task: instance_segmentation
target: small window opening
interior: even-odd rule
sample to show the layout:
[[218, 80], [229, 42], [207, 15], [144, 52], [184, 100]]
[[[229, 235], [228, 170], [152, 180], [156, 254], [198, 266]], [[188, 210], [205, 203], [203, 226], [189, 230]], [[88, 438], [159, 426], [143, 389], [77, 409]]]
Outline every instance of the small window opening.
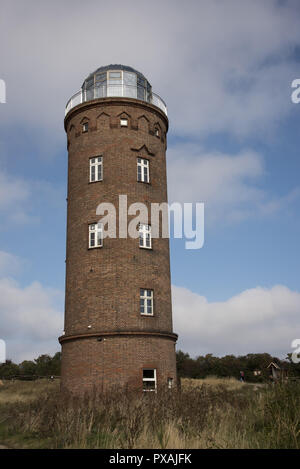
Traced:
[[169, 377], [167, 381], [168, 385], [168, 389], [172, 389], [173, 387], [173, 378]]
[[103, 245], [103, 227], [102, 223], [94, 223], [89, 225], [89, 248], [95, 248], [102, 247]]
[[154, 294], [153, 296], [153, 291], [154, 290], [141, 288], [140, 291], [140, 314], [145, 315], [153, 316], [154, 310], [153, 306], [153, 302]]
[[156, 391], [157, 384], [156, 375], [156, 369], [143, 369], [143, 391]]

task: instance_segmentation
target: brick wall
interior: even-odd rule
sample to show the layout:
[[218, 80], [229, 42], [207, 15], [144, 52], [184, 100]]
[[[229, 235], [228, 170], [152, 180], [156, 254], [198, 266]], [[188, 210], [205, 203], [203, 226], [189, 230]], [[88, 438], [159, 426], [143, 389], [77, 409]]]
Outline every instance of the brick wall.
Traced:
[[[138, 239], [105, 239], [103, 248], [88, 249], [88, 225], [99, 220], [95, 210], [100, 202], [111, 202], [118, 208], [118, 196], [124, 194], [128, 196], [128, 206], [135, 202], [144, 202], [149, 208], [152, 202], [162, 203], [167, 201], [166, 161], [166, 135], [168, 128], [168, 120], [160, 110], [150, 104], [126, 98], [108, 98], [85, 103], [70, 111], [64, 121], [68, 139], [68, 199], [65, 314], [65, 339], [77, 335], [97, 334], [121, 331], [172, 333], [172, 321], [169, 252], [169, 239], [152, 239], [152, 250], [140, 249]], [[95, 338], [81, 338], [63, 343], [63, 362], [62, 383], [74, 391], [79, 387], [76, 380], [80, 380], [80, 388], [90, 388], [92, 384], [104, 386], [117, 382], [123, 383], [136, 382], [145, 359], [152, 359], [158, 371], [158, 380], [166, 381], [167, 377], [175, 377], [175, 367], [174, 334], [173, 339], [157, 336], [107, 337], [106, 342], [98, 342]], [[140, 288], [154, 289], [154, 316], [141, 316], [139, 309]], [[103, 161], [103, 181], [89, 183], [89, 157], [102, 155]], [[150, 160], [150, 184], [137, 182], [137, 156]], [[120, 127], [120, 117], [128, 118], [128, 127]], [[82, 133], [82, 122], [88, 122], [88, 132]], [[159, 129], [159, 136], [155, 136], [155, 128]], [[118, 347], [123, 351], [122, 359]]]
[[167, 378], [173, 378], [176, 382], [176, 366], [174, 358], [175, 352], [174, 341], [156, 337], [134, 337], [129, 335], [122, 337], [108, 337], [100, 342], [95, 338], [76, 340], [64, 343], [63, 348], [62, 373], [62, 387], [78, 394], [93, 390], [94, 387], [102, 391], [111, 387], [134, 388], [142, 391], [142, 384], [143, 368], [156, 368], [158, 388], [167, 385]]

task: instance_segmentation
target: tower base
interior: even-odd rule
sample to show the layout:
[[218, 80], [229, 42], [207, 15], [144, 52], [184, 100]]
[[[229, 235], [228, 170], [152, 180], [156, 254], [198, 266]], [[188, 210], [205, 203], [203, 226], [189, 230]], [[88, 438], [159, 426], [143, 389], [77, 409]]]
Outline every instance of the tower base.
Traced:
[[[94, 391], [104, 392], [113, 388], [118, 389], [143, 391], [149, 383], [145, 383], [145, 370], [155, 370], [155, 389], [176, 387], [176, 357], [174, 349], [177, 336], [173, 334], [138, 332], [124, 333], [108, 333], [71, 336], [63, 336], [59, 339], [63, 347], [61, 376], [62, 390], [66, 390], [74, 394], [80, 395]], [[149, 385], [153, 386], [153, 382]]]

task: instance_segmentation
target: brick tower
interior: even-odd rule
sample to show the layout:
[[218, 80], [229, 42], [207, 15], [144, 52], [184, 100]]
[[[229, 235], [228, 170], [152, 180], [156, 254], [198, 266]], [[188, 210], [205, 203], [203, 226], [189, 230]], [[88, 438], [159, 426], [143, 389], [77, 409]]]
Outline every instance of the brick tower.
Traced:
[[[143, 75], [130, 67], [121, 65], [109, 65], [98, 69], [87, 77], [80, 91], [73, 96], [67, 104], [64, 124], [67, 135], [68, 157], [68, 190], [66, 270], [65, 332], [59, 339], [62, 346], [62, 388], [75, 393], [82, 393], [93, 389], [106, 390], [112, 387], [132, 388], [148, 390], [176, 386], [176, 369], [175, 346], [177, 336], [172, 329], [169, 247], [169, 238], [154, 238], [151, 231], [150, 204], [167, 202], [166, 159], [166, 136], [168, 128], [167, 110], [163, 101], [152, 92], [151, 85]], [[122, 237], [119, 233], [119, 196], [127, 196], [127, 206], [137, 202], [143, 202], [149, 210], [149, 218], [138, 225], [138, 238]], [[103, 237], [104, 226], [96, 212], [97, 206], [104, 202], [113, 204], [116, 209], [116, 237]], [[128, 222], [137, 215], [128, 216]]]

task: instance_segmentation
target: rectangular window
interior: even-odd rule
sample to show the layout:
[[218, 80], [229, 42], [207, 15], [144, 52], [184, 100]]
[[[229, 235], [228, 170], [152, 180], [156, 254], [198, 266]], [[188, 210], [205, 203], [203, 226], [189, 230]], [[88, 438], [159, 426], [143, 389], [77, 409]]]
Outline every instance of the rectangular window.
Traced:
[[116, 71], [112, 72], [108, 72], [107, 92], [107, 96], [123, 96], [122, 76], [122, 72], [120, 71]]
[[169, 377], [168, 380], [168, 389], [172, 389], [173, 387], [173, 378]]
[[83, 123], [82, 128], [82, 132], [87, 132], [88, 130], [88, 123]]
[[102, 83], [106, 82], [107, 78], [106, 75], [107, 74], [102, 72], [97, 74], [96, 73], [95, 79], [96, 83]]
[[121, 118], [123, 119], [120, 119], [120, 123], [121, 127], [128, 127], [128, 120], [124, 118], [125, 119]]
[[149, 175], [149, 160], [141, 158], [138, 158], [137, 161], [137, 179], [140, 183], [141, 182], [149, 183], [150, 180]]
[[120, 79], [121, 77], [121, 72], [119, 71], [115, 71], [117, 72], [109, 72], [109, 78], [112, 79]]
[[103, 227], [102, 223], [95, 223], [89, 225], [89, 248], [93, 248], [102, 247], [103, 245]]
[[100, 156], [96, 157], [94, 157], [90, 158], [90, 182], [94, 182], [101, 181], [103, 178], [103, 166], [102, 157]]
[[157, 386], [156, 373], [156, 369], [143, 369], [143, 391], [156, 391]]
[[139, 247], [142, 248], [146, 248], [150, 249], [152, 248], [151, 231], [151, 226], [146, 224], [139, 224]]
[[153, 316], [153, 290], [147, 289], [140, 289], [140, 314], [143, 315]]

